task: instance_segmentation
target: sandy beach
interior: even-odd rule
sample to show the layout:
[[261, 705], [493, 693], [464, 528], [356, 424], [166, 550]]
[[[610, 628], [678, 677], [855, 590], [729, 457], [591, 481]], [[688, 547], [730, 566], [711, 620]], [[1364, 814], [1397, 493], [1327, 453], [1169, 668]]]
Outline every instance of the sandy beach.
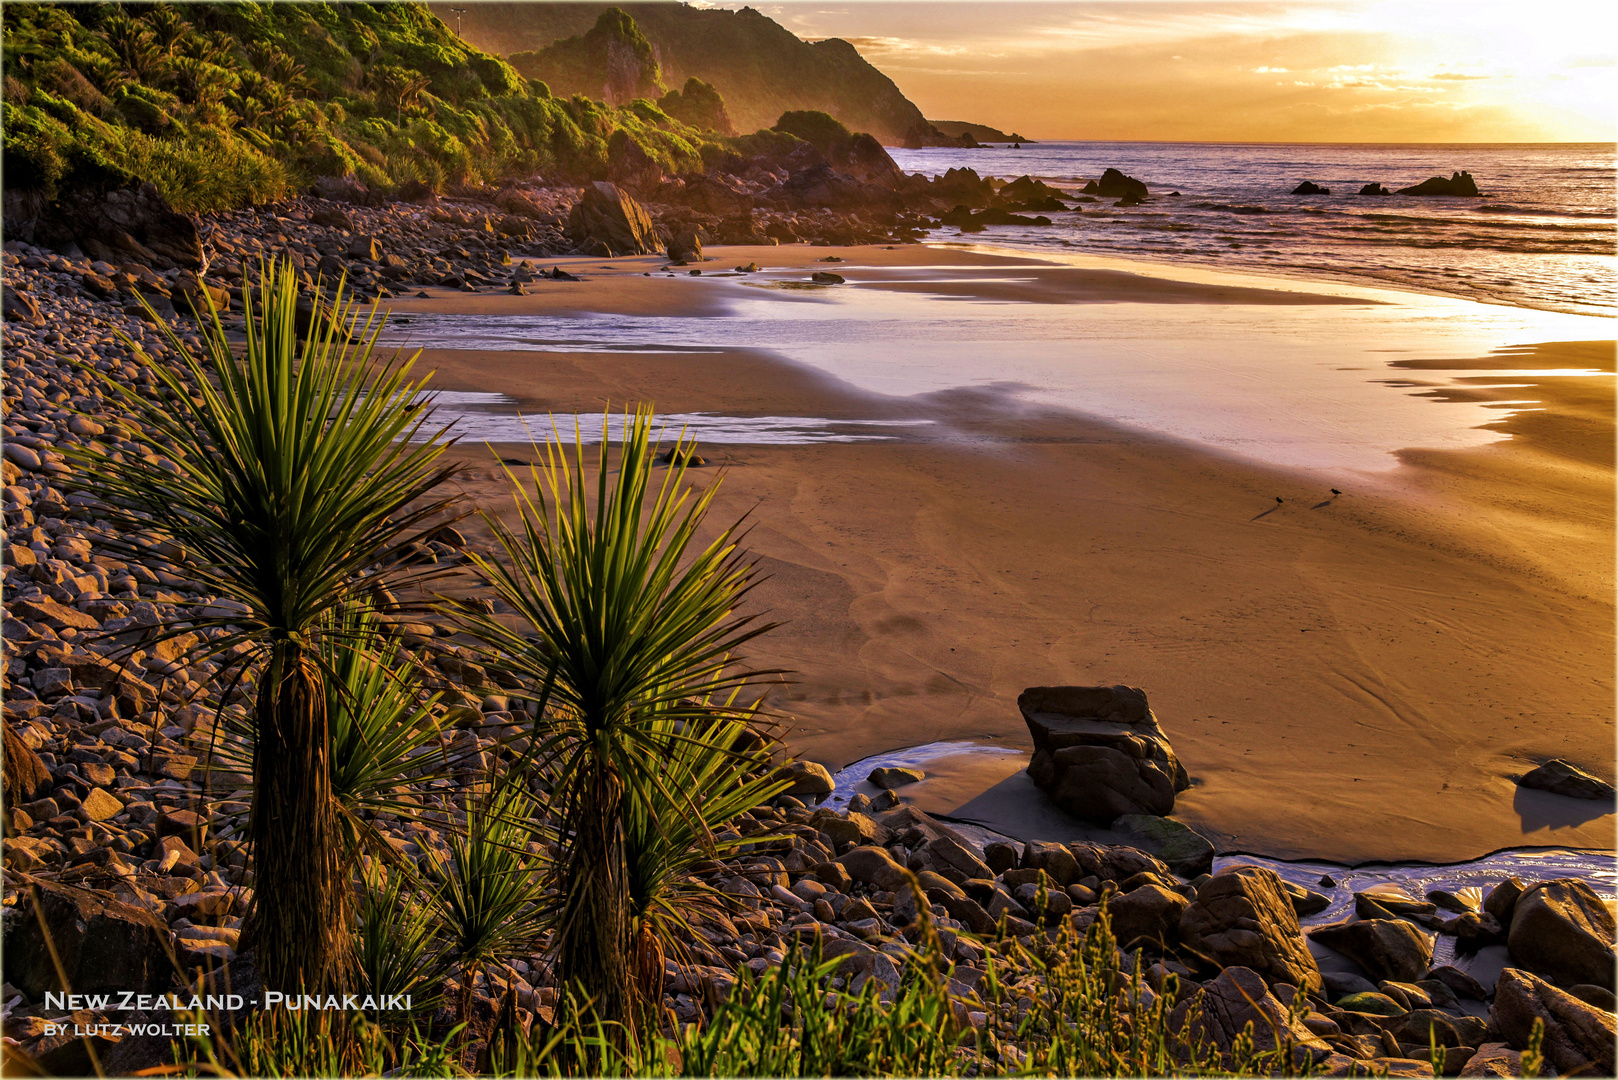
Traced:
[[[1194, 780], [1175, 813], [1225, 850], [1338, 860], [1463, 860], [1509, 846], [1613, 847], [1612, 808], [1518, 789], [1513, 780], [1539, 760], [1560, 756], [1611, 779], [1613, 754], [1613, 381], [1610, 376], [1451, 380], [1446, 370], [1613, 369], [1612, 342], [1527, 343], [1507, 354], [1396, 359], [1385, 374], [1444, 399], [1538, 401], [1538, 411], [1501, 410], [1507, 440], [1468, 450], [1411, 450], [1374, 482], [1335, 483], [1323, 472], [1274, 467], [987, 389], [885, 397], [755, 348], [666, 353], [428, 350], [438, 389], [506, 393], [526, 415], [592, 413], [654, 403], [659, 412], [930, 421], [893, 441], [703, 447], [710, 467], [689, 473], [700, 486], [724, 478], [715, 518], [750, 515], [749, 544], [770, 578], [753, 596], [783, 628], [755, 642], [749, 661], [799, 673], [772, 696], [792, 748], [835, 769], [875, 752], [949, 739], [1024, 750], [1031, 745], [1014, 700], [1030, 684], [1121, 683], [1142, 687]], [[716, 249], [703, 274], [750, 262], [810, 269], [832, 254], [884, 271], [861, 287], [930, 293], [949, 303], [1143, 303], [1216, 310], [1344, 303], [1333, 291], [1278, 281], [1271, 288], [1047, 265], [941, 248], [858, 249]], [[447, 293], [392, 303], [397, 318], [415, 313], [716, 315], [713, 283], [658, 274], [662, 260], [562, 260], [582, 283], [542, 283], [528, 296]], [[1020, 758], [956, 755], [912, 794], [925, 809], [949, 813], [999, 787], [1002, 824], [1031, 826]], [[463, 444], [465, 490], [496, 514], [510, 507], [487, 448]], [[944, 261], [969, 267], [946, 289], [912, 280], [915, 270]], [[820, 302], [815, 291], [765, 290], [783, 304]], [[512, 443], [493, 453], [526, 456]]]

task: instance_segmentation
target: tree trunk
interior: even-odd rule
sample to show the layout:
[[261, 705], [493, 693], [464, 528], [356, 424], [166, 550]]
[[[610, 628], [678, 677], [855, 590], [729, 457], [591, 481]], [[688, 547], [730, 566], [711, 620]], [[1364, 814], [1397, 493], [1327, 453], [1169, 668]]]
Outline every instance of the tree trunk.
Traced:
[[632, 976], [633, 961], [626, 853], [620, 821], [622, 790], [617, 777], [600, 766], [593, 771], [575, 804], [573, 827], [574, 836], [566, 866], [568, 894], [559, 932], [558, 972], [563, 986], [578, 984], [602, 1020], [615, 1021], [634, 1032], [639, 1018]]
[[254, 764], [255, 791], [251, 827], [255, 874], [251, 930], [264, 987], [290, 993], [337, 993], [348, 988], [355, 966], [350, 873], [344, 861], [338, 809], [332, 791], [325, 695], [319, 669], [292, 643], [276, 645], [259, 689]]

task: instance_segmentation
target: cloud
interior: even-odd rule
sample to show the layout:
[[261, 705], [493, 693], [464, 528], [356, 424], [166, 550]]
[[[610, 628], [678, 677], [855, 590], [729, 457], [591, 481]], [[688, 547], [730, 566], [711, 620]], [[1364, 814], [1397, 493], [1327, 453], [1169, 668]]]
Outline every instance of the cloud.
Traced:
[[1260, 66], [1252, 69], [1253, 73], [1264, 74], [1270, 74], [1287, 73], [1290, 69], [1283, 67]]
[[1428, 77], [1435, 80], [1466, 81], [1481, 81], [1495, 77], [1490, 75], [1479, 75], [1456, 72], [1438, 72]]

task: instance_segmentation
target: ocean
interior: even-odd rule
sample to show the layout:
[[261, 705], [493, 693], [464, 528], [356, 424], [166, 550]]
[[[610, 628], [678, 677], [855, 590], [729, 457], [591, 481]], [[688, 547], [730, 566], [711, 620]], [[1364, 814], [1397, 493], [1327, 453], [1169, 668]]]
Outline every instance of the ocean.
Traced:
[[[1303, 145], [1118, 142], [1043, 142], [1016, 149], [888, 148], [900, 168], [933, 176], [958, 166], [1007, 180], [1027, 174], [1072, 191], [1110, 166], [1145, 182], [1154, 197], [1138, 208], [1115, 208], [1110, 199], [1082, 205], [1082, 211], [1053, 214], [1050, 227], [994, 227], [958, 239], [1000, 247], [1098, 254], [1386, 285], [1491, 303], [1595, 316], [1618, 315], [1618, 211], [1615, 207], [1615, 148], [1613, 144], [1483, 145]], [[1360, 186], [1377, 181], [1392, 190], [1462, 169], [1471, 172], [1484, 198], [1360, 197]], [[1294, 196], [1289, 193], [1305, 179], [1332, 189], [1329, 196]], [[935, 230], [932, 241], [952, 239], [956, 229]]]

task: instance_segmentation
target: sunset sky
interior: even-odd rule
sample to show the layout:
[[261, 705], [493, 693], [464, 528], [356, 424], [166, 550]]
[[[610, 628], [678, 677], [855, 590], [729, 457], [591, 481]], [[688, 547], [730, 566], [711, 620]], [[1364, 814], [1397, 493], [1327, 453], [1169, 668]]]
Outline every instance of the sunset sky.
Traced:
[[1242, 141], [1374, 141], [1421, 142], [1614, 141], [1618, 130], [1618, 3], [1443, 3], [1424, 0], [1333, 2], [1021, 2], [1017, 0], [934, 2], [754, 0], [752, 5], [806, 39], [840, 37], [850, 40], [932, 119], [975, 121], [1041, 138]]

